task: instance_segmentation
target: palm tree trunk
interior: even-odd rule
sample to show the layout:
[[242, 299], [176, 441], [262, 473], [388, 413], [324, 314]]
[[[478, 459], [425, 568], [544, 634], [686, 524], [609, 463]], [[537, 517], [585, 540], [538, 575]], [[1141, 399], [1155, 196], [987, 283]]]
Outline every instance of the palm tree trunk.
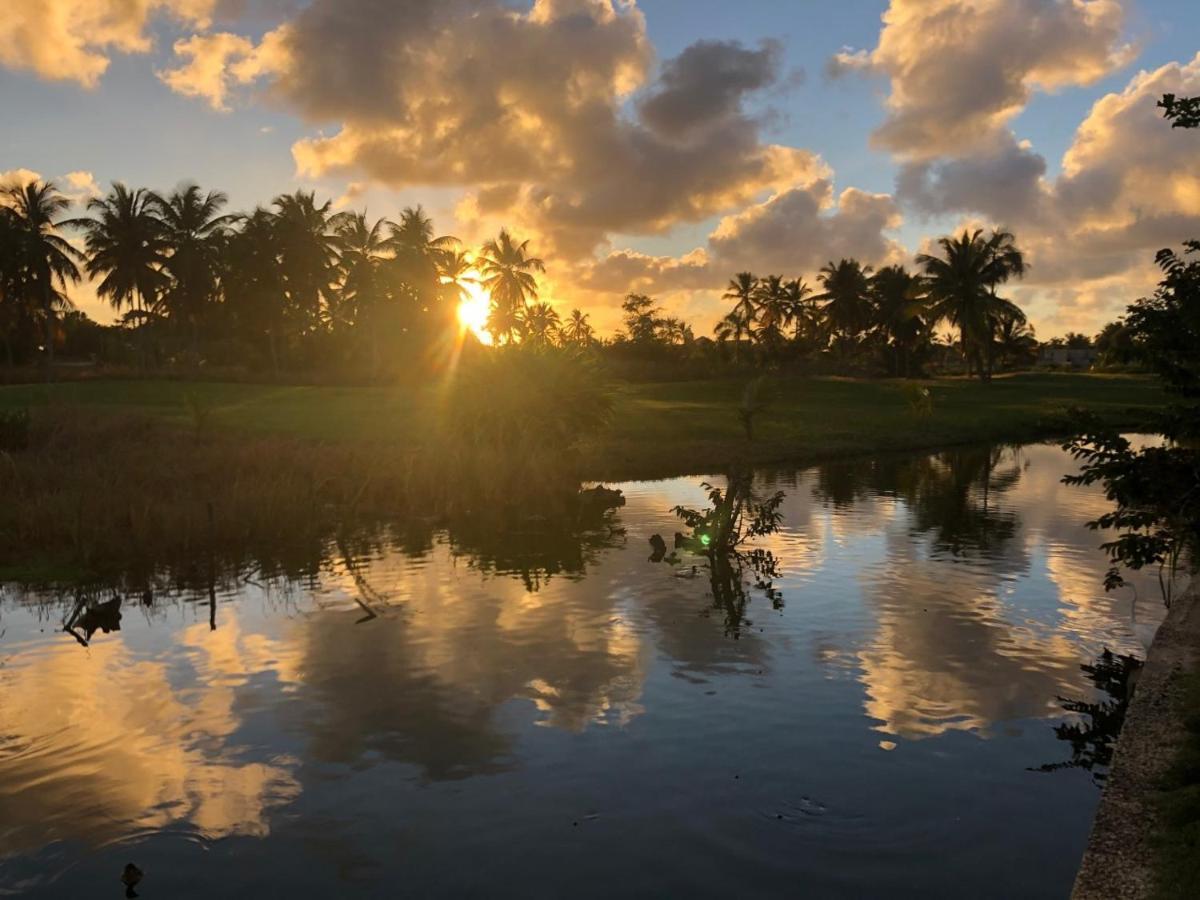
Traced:
[[45, 346], [43, 355], [44, 377], [47, 382], [53, 380], [55, 357], [55, 317], [50, 303], [46, 302], [43, 306], [43, 315], [45, 326]]

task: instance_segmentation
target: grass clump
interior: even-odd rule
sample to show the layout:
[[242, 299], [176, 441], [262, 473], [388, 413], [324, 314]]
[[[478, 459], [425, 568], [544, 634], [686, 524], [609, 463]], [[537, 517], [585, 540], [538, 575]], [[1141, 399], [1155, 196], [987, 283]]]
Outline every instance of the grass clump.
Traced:
[[1155, 896], [1161, 900], [1200, 897], [1200, 673], [1194, 672], [1185, 677], [1183, 696], [1183, 719], [1186, 732], [1185, 742], [1165, 779], [1158, 801], [1161, 829], [1157, 841], [1158, 858]]

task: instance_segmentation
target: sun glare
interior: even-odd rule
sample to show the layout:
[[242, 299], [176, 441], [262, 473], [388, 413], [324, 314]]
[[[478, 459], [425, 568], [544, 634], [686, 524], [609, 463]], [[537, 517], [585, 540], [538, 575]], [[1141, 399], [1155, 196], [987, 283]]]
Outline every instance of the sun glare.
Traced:
[[490, 308], [490, 298], [488, 292], [477, 282], [469, 281], [464, 283], [464, 298], [460, 301], [457, 312], [458, 320], [463, 328], [471, 331], [480, 342], [490, 346], [493, 342], [492, 335], [488, 332], [486, 326]]

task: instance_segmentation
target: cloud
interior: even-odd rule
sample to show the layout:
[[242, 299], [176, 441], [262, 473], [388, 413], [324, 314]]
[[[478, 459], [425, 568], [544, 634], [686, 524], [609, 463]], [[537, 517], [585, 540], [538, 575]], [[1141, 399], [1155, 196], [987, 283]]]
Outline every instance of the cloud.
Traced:
[[996, 146], [982, 149], [966, 158], [902, 163], [897, 178], [897, 197], [900, 202], [926, 215], [960, 212], [976, 212], [1002, 223], [1026, 221], [1036, 216], [1043, 192], [1042, 180], [1047, 170], [1046, 160], [1034, 151], [1028, 142], [1018, 142], [1006, 131]]
[[[72, 171], [62, 176], [48, 179], [57, 186], [60, 193], [76, 204], [85, 204], [88, 200], [102, 195], [102, 191], [97, 184], [92, 173], [87, 171]], [[18, 187], [43, 180], [43, 175], [36, 171], [24, 168], [18, 168], [0, 172], [0, 188], [11, 187]]]
[[414, 186], [463, 188], [476, 194], [480, 209], [527, 227], [560, 256], [586, 256], [612, 233], [660, 233], [681, 222], [701, 221], [823, 176], [828, 170], [814, 153], [764, 142], [761, 120], [746, 109], [747, 98], [778, 83], [780, 47], [770, 41], [751, 49], [734, 42], [700, 42], [663, 64], [658, 79], [652, 81], [653, 55], [641, 13], [633, 3], [610, 0], [537, 0], [523, 12], [500, 0], [316, 0], [257, 45], [214, 34], [178, 44], [181, 65], [163, 74], [168, 85], [226, 107], [230, 86], [262, 78], [270, 95], [312, 123], [333, 129], [297, 143], [292, 150], [300, 177], [340, 175], [370, 179], [396, 189]]
[[273, 32], [257, 46], [246, 37], [225, 32], [210, 34], [198, 34], [175, 42], [173, 49], [175, 56], [185, 61], [176, 67], [158, 72], [158, 76], [171, 90], [182, 95], [205, 99], [214, 110], [227, 111], [229, 94], [234, 86], [250, 84], [278, 64], [271, 54], [277, 51], [280, 33]]
[[157, 14], [166, 14], [185, 24], [200, 28], [208, 25], [217, 0], [7, 0], [0, 21], [0, 66], [28, 71], [48, 80], [73, 81], [87, 88], [93, 88], [108, 67], [111, 53], [145, 53], [151, 49], [152, 42], [147, 30], [150, 19]]
[[15, 187], [22, 187], [33, 182], [39, 181], [43, 178], [40, 173], [26, 168], [17, 168], [9, 170], [0, 171], [0, 189]]
[[638, 105], [641, 121], [649, 129], [669, 139], [684, 140], [696, 138], [729, 118], [740, 118], [743, 97], [771, 85], [777, 80], [782, 47], [777, 41], [764, 41], [759, 50], [750, 50], [735, 42], [701, 41], [690, 46], [664, 66], [657, 85]]
[[614, 251], [580, 272], [580, 283], [589, 290], [667, 292], [720, 288], [734, 271], [751, 270], [761, 274], [806, 275], [810, 277], [829, 260], [852, 256], [874, 266], [903, 261], [905, 249], [884, 233], [901, 225], [900, 212], [890, 195], [871, 194], [854, 188], [845, 189], [835, 200], [832, 184], [824, 178], [807, 187], [788, 190], [722, 220], [708, 238], [707, 245], [681, 257], [653, 256], [628, 250]]
[[1131, 62], [1135, 50], [1123, 40], [1124, 16], [1120, 0], [893, 0], [884, 15], [878, 46], [868, 53], [845, 50], [833, 58], [828, 67], [831, 74], [864, 71], [885, 76], [890, 82], [886, 120], [873, 135], [874, 144], [908, 159], [923, 160], [944, 155], [962, 155], [975, 148], [988, 146], [1036, 92], [1090, 84]]

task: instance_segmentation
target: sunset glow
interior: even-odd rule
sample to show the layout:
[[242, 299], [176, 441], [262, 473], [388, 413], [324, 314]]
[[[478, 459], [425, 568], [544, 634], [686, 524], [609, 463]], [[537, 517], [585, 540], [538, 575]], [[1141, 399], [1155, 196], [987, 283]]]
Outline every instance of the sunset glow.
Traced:
[[490, 307], [490, 297], [485, 288], [476, 281], [464, 281], [465, 298], [460, 301], [457, 312], [458, 321], [464, 330], [469, 330], [483, 344], [489, 346], [493, 344], [493, 338], [486, 328]]

